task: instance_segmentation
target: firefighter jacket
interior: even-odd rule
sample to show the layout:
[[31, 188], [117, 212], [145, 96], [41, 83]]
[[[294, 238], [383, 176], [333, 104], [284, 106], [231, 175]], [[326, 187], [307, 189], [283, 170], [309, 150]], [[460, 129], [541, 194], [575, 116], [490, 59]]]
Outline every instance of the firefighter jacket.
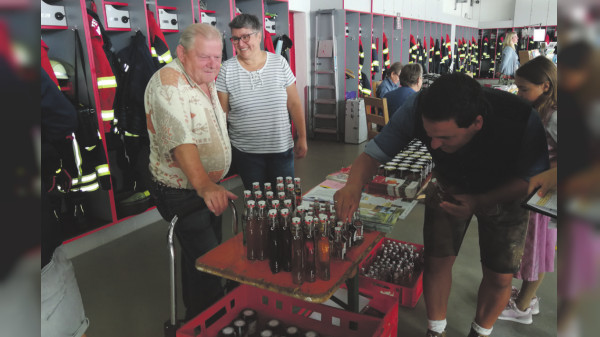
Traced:
[[434, 41], [433, 37], [430, 36], [429, 55], [429, 66], [428, 66], [430, 74], [431, 73], [435, 73], [435, 69], [433, 65], [434, 45]]
[[102, 121], [110, 123], [114, 118], [114, 113], [113, 104], [117, 86], [117, 81], [107, 57], [104, 51], [104, 43], [100, 27], [99, 21], [88, 13], [88, 22], [90, 30], [93, 58], [95, 66], [95, 70], [97, 79], [97, 86], [100, 100], [99, 104], [101, 109], [100, 113], [101, 115]]
[[503, 47], [502, 46], [504, 38], [504, 36], [500, 36], [500, 37], [497, 50], [496, 49], [495, 68], [495, 72], [499, 72], [500, 70], [500, 68], [499, 68], [502, 62], [502, 51]]
[[419, 54], [421, 66], [423, 69], [423, 74], [427, 74], [428, 70], [427, 65], [427, 39], [425, 38], [423, 38], [423, 44], [420, 49], [420, 56]]
[[371, 79], [374, 79], [375, 74], [380, 72], [380, 64], [378, 56], [378, 48], [376, 40], [372, 39], [371, 44]]
[[46, 43], [42, 40], [41, 41], [41, 65], [42, 67], [46, 72], [50, 78], [56, 85], [56, 86], [60, 88], [58, 81], [58, 80], [50, 63], [49, 57], [48, 56], [48, 52], [49, 48]]
[[264, 43], [264, 47], [266, 51], [273, 53], [275, 53], [275, 49], [273, 44], [272, 37], [276, 34], [271, 33], [266, 30], [266, 28], [263, 28]]
[[358, 70], [359, 78], [360, 80], [362, 69], [363, 69], [365, 54], [364, 55], [364, 50], [362, 42], [362, 40], [359, 35], [359, 58], [358, 65], [359, 69]]
[[146, 10], [147, 17], [148, 27], [150, 38], [150, 51], [153, 59], [158, 68], [160, 68], [165, 65], [172, 61], [172, 56], [165, 38], [156, 20], [152, 11]]
[[438, 39], [435, 40], [434, 53], [434, 65], [435, 73], [441, 73], [441, 55], [440, 40]]
[[418, 62], [418, 49], [417, 42], [412, 34], [410, 34], [410, 39], [409, 58], [409, 63], [414, 63]]
[[389, 68], [391, 64], [389, 53], [388, 41], [387, 37], [385, 33], [383, 33], [383, 50], [382, 50], [384, 65], [384, 69], [387, 71]]
[[440, 40], [440, 52], [441, 60], [440, 58], [439, 72], [437, 73], [444, 74], [445, 74], [449, 72], [449, 65], [450, 61], [448, 53], [447, 44], [444, 40], [444, 39], [443, 35]]
[[479, 67], [479, 55], [478, 50], [479, 52], [479, 47], [477, 43], [477, 40], [473, 37], [472, 36], [471, 55], [471, 63], [474, 69], [478, 71]]
[[368, 77], [364, 72], [360, 72], [362, 73], [359, 73], [359, 79], [358, 88], [360, 93], [364, 96], [371, 96], [372, 92], [372, 88]]

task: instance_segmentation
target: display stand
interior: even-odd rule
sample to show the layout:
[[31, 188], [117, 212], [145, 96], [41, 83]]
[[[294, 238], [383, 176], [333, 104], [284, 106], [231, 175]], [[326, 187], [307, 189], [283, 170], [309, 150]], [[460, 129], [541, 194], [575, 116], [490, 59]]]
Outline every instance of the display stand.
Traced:
[[246, 257], [246, 250], [242, 243], [243, 237], [241, 233], [228, 240], [196, 260], [196, 269], [235, 281], [300, 299], [310, 302], [321, 303], [329, 299], [345, 280], [350, 293], [348, 300], [349, 310], [358, 312], [358, 265], [383, 237], [384, 233], [376, 231], [369, 232], [365, 231], [364, 240], [359, 246], [353, 247], [346, 253], [346, 260], [341, 261], [332, 259], [330, 277], [329, 281], [318, 280], [313, 283], [306, 282], [299, 286], [293, 283], [290, 273], [282, 272], [275, 274], [271, 273], [268, 260], [262, 261], [249, 261]]

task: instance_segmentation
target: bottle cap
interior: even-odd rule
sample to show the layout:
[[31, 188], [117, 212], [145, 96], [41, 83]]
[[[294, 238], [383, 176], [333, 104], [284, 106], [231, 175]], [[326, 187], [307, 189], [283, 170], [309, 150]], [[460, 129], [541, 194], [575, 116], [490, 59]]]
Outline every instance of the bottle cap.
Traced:
[[268, 216], [271, 218], [275, 218], [277, 215], [277, 210], [273, 209], [270, 209], [268, 212]]
[[297, 225], [299, 225], [301, 220], [299, 217], [293, 217], [292, 220], [292, 224]]
[[262, 208], [266, 207], [266, 201], [262, 200], [261, 199], [258, 203], [258, 205], [261, 209]]
[[284, 208], [280, 210], [281, 215], [285, 216], [289, 215], [289, 210], [288, 208]]
[[253, 200], [248, 200], [247, 203], [248, 207], [255, 207], [255, 201]]

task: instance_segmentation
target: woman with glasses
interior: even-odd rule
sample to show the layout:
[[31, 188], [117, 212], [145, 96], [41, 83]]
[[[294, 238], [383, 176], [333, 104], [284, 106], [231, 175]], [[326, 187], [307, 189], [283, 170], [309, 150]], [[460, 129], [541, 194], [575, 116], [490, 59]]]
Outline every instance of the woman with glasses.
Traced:
[[[262, 24], [255, 15], [242, 14], [235, 17], [229, 24], [231, 31], [231, 40], [236, 52], [236, 56], [222, 63], [216, 83], [219, 99], [222, 107], [228, 116], [229, 131], [232, 147], [232, 161], [246, 188], [250, 190], [253, 182], [259, 182], [262, 186], [266, 181], [275, 184], [277, 176], [294, 176], [294, 158], [303, 158], [307, 152], [306, 129], [304, 115], [295, 84], [296, 80], [287, 62], [282, 56], [261, 50]], [[290, 118], [294, 123], [297, 132], [295, 140], [292, 136]]]

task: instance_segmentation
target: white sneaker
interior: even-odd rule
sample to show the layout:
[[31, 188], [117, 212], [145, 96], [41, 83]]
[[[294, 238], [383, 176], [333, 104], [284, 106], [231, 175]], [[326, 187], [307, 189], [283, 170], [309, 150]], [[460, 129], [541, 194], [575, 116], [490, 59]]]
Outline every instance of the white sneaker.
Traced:
[[530, 307], [523, 311], [519, 310], [516, 305], [515, 301], [511, 298], [507, 306], [500, 315], [497, 319], [513, 321], [524, 324], [531, 324], [533, 320], [532, 319], [532, 310]]
[[539, 304], [540, 300], [539, 297], [536, 296], [532, 298], [530, 306], [532, 315], [536, 315], [540, 313]]

